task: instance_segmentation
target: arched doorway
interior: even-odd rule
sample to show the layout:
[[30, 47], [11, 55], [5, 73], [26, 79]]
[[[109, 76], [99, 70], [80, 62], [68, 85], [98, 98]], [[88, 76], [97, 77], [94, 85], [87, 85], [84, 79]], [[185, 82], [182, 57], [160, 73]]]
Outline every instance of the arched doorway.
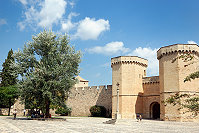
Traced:
[[150, 115], [152, 119], [159, 119], [160, 117], [160, 104], [157, 102], [153, 102], [152, 104], [151, 102], [150, 109], [150, 114], [152, 115]]

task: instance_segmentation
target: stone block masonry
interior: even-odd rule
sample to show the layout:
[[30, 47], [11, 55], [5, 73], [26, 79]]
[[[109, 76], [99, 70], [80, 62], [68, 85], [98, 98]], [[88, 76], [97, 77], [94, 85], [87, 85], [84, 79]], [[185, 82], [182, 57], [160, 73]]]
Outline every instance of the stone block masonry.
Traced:
[[107, 110], [107, 116], [109, 116], [111, 115], [112, 107], [112, 85], [106, 85], [108, 86], [103, 85], [105, 86], [98, 86], [84, 87], [72, 88], [69, 93], [69, 96], [67, 100], [67, 106], [72, 108], [72, 111], [71, 116], [90, 116], [90, 107], [96, 105], [104, 106]]

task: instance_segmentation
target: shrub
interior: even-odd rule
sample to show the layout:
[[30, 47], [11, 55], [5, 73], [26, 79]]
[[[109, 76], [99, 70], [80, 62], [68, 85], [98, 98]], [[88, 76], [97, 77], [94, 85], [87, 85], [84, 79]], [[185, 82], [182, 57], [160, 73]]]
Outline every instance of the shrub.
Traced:
[[66, 106], [67, 107], [62, 107], [58, 108], [55, 112], [56, 114], [60, 114], [62, 116], [67, 116], [71, 114], [72, 109]]
[[106, 115], [106, 108], [104, 106], [100, 106], [96, 105], [94, 107], [93, 105], [90, 109], [91, 116], [96, 117], [105, 117]]

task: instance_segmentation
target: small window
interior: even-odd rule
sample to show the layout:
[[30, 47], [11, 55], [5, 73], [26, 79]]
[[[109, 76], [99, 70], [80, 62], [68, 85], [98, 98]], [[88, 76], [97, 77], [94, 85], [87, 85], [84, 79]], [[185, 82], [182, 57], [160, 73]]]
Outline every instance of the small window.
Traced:
[[144, 70], [144, 76], [146, 76], [146, 70]]

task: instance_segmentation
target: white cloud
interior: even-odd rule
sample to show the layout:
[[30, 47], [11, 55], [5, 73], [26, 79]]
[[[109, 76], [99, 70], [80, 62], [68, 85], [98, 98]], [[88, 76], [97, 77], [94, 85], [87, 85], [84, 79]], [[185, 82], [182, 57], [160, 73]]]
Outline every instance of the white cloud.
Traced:
[[153, 49], [149, 48], [151, 47], [145, 48], [139, 47], [137, 48], [128, 54], [129, 55], [133, 56], [137, 56], [147, 59], [148, 61], [147, 75], [150, 76], [159, 75], [159, 63], [157, 59], [157, 50], [158, 50], [157, 48]]
[[21, 32], [22, 31], [25, 29], [25, 26], [23, 22], [18, 22], [17, 24]]
[[75, 5], [76, 4], [72, 1], [70, 1], [68, 2], [71, 7], [73, 8]]
[[40, 27], [44, 28], [52, 28], [53, 23], [54, 24], [58, 24], [63, 18], [64, 13], [65, 15], [65, 11], [67, 4], [68, 3], [64, 0], [54, 0], [36, 1], [28, 3], [24, 0], [20, 0], [20, 1], [25, 7], [25, 3], [27, 5], [25, 9], [25, 11], [24, 15], [25, 19], [22, 21], [18, 23], [18, 25], [22, 31], [26, 26], [30, 26], [32, 28], [36, 28]]
[[62, 31], [67, 32], [68, 32], [77, 26], [77, 23], [72, 23], [72, 21], [71, 21], [73, 16], [77, 16], [80, 14], [75, 13], [71, 12], [73, 13], [70, 13], [67, 20], [66, 21], [62, 21], [61, 23], [62, 27]]
[[72, 37], [75, 38], [79, 38], [83, 40], [90, 40], [88, 39], [96, 40], [100, 34], [104, 31], [106, 31], [110, 29], [109, 21], [107, 20], [102, 19], [96, 20], [94, 19], [96, 18], [92, 18], [86, 17], [85, 19], [80, 21], [77, 27], [77, 33]]
[[25, 20], [17, 23], [18, 27], [19, 25], [20, 30], [24, 30], [26, 26], [31, 26], [29, 27], [33, 28], [37, 27], [38, 20], [39, 20], [38, 16], [38, 12], [37, 11], [34, 7], [35, 6], [30, 6], [32, 7], [28, 8], [24, 14]]
[[4, 19], [0, 19], [0, 26], [3, 25], [7, 24], [7, 21]]
[[73, 34], [71, 35], [72, 39], [77, 39], [79, 38], [83, 40], [90, 40], [88, 39], [96, 40], [102, 32], [106, 31], [110, 29], [109, 21], [107, 20], [101, 19], [95, 20], [95, 18], [91, 18], [87, 17], [84, 19], [76, 22], [72, 22], [72, 17], [80, 15], [78, 14], [73, 12], [69, 13], [68, 17], [64, 18], [66, 11], [67, 4], [71, 6], [72, 7], [72, 9], [75, 4], [73, 1], [69, 0], [19, 0], [25, 8], [24, 15], [23, 13], [24, 20], [20, 22], [17, 24], [20, 30], [24, 30], [27, 26], [35, 30], [39, 28], [53, 28], [53, 26], [61, 26], [61, 31], [64, 32], [68, 32], [68, 33], [72, 30], [73, 30]]
[[62, 17], [65, 13], [65, 9], [67, 4], [66, 1], [62, 0], [44, 0], [46, 1], [42, 4], [42, 8], [40, 12], [39, 13], [39, 21], [38, 25], [42, 27], [52, 27], [52, 24], [57, 23], [61, 18], [62, 20]]
[[27, 5], [27, 3], [28, 5], [27, 0], [19, 0], [23, 5]]
[[[155, 48], [153, 49], [149, 47], [144, 48], [140, 47], [136, 48], [135, 50], [131, 50], [128, 48], [124, 47], [124, 46], [123, 42], [112, 42], [110, 43], [109, 43], [104, 46], [97, 46], [92, 48], [86, 49], [89, 53], [101, 54], [106, 55], [120, 55], [124, 54], [130, 56], [137, 56], [148, 60], [147, 75], [150, 76], [159, 75], [159, 61], [157, 59], [157, 52], [158, 48]], [[110, 66], [111, 65], [107, 63], [107, 64], [102, 65], [102, 67]]]
[[191, 41], [187, 41], [188, 44], [198, 44], [194, 41], [190, 40]]
[[101, 54], [109, 55], [122, 54], [129, 52], [130, 50], [129, 48], [125, 48], [123, 42], [113, 42], [109, 43], [104, 46], [97, 46], [86, 50], [90, 53], [94, 53]]

